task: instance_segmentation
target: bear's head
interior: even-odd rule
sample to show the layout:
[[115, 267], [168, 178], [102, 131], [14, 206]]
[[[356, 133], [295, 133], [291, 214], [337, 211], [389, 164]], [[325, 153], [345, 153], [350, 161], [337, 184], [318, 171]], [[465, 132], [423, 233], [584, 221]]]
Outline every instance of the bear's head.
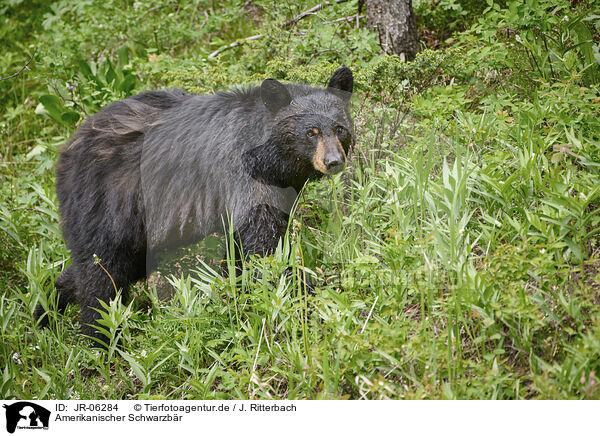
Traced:
[[[272, 131], [265, 147], [252, 153], [255, 158], [252, 173], [253, 177], [280, 186], [292, 186], [299, 189], [307, 180], [338, 173], [346, 167], [348, 153], [353, 143], [353, 131], [352, 120], [349, 113], [349, 103], [353, 88], [353, 77], [350, 68], [342, 67], [335, 71], [326, 88], [316, 88], [299, 85], [285, 85], [273, 79], [265, 79], [260, 88], [261, 100], [273, 119]], [[259, 157], [263, 162], [270, 161], [266, 166], [257, 161]]]

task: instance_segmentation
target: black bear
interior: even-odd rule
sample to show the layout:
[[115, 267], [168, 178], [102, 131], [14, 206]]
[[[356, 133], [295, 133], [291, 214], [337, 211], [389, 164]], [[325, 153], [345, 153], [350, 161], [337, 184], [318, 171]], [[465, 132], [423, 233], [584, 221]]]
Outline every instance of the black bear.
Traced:
[[[224, 223], [233, 222], [235, 239], [245, 254], [266, 255], [273, 252], [286, 230], [290, 211], [299, 191], [308, 180], [338, 173], [345, 168], [347, 155], [353, 142], [353, 125], [348, 106], [354, 83], [351, 69], [343, 67], [334, 72], [325, 89], [296, 84], [283, 84], [273, 79], [265, 79], [261, 86], [208, 95], [194, 95], [179, 90], [149, 91], [111, 104], [85, 121], [61, 152], [57, 167], [57, 193], [63, 233], [73, 262], [55, 281], [60, 311], [71, 301], [81, 305], [81, 320], [85, 334], [102, 338], [93, 326], [98, 317], [99, 300], [107, 303], [118, 287], [125, 294], [129, 285], [146, 276], [155, 266], [156, 255], [169, 248], [191, 243], [216, 232], [224, 232]], [[36, 317], [42, 327], [48, 322], [43, 307], [37, 306]], [[94, 260], [99, 257], [102, 269]]]

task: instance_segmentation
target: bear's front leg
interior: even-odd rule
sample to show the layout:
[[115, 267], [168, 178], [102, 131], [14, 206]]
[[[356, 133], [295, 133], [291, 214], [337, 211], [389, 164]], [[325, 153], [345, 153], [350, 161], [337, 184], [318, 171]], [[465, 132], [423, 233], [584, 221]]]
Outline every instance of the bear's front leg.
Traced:
[[273, 253], [276, 249], [280, 239], [284, 238], [288, 225], [289, 215], [281, 210], [270, 205], [266, 204], [261, 204], [254, 207], [241, 223], [238, 223], [235, 233], [235, 244], [236, 266], [238, 266], [238, 262], [242, 262], [250, 255], [268, 256]]
[[[235, 242], [236, 246], [235, 257], [236, 274], [239, 275], [242, 269], [242, 262], [250, 255], [256, 254], [262, 257], [267, 256], [274, 253], [280, 240], [284, 238], [288, 227], [289, 215], [277, 208], [266, 204], [262, 204], [254, 207], [244, 222], [235, 233]], [[302, 277], [301, 280], [308, 294], [314, 294], [315, 286], [309, 277]], [[285, 271], [286, 276], [290, 277], [294, 273], [292, 267], [288, 267]], [[229, 272], [225, 271], [225, 276]]]

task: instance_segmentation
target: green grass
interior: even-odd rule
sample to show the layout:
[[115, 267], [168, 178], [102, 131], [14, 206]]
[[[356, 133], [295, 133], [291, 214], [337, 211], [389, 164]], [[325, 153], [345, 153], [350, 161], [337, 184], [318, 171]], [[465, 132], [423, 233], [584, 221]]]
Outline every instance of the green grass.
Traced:
[[[142, 12], [129, 5], [121, 18], [110, 23], [112, 1], [102, 7], [91, 3], [59, 13], [40, 8], [38, 20], [22, 20], [19, 6], [0, 10], [23, 39], [0, 64], [11, 72], [27, 54], [21, 48], [38, 44], [43, 55], [26, 75], [0, 85], [3, 97], [1, 162], [0, 255], [0, 398], [315, 399], [458, 398], [463, 399], [600, 398], [600, 246], [598, 238], [600, 201], [600, 96], [598, 74], [599, 28], [588, 18], [595, 2], [582, 2], [574, 10], [566, 0], [553, 7], [542, 1], [536, 8], [514, 2], [482, 12], [465, 0], [459, 6], [424, 14], [428, 2], [414, 2], [426, 25], [438, 24], [437, 35], [455, 30], [461, 11], [476, 11], [467, 27], [435, 51], [427, 50], [409, 65], [376, 53], [376, 39], [367, 30], [331, 20], [354, 13], [355, 2], [342, 3], [300, 23], [293, 34], [278, 31], [281, 22], [314, 5], [307, 1], [274, 11], [258, 0], [253, 24], [238, 18], [244, 2], [230, 1], [217, 10], [210, 2], [197, 2], [208, 11], [205, 25], [195, 22], [189, 11], [165, 1], [136, 30], [146, 47], [115, 38]], [[90, 348], [90, 341], [79, 334], [78, 308], [72, 306], [62, 316], [44, 296], [70, 258], [60, 233], [53, 169], [59, 148], [83, 117], [109, 102], [147, 88], [178, 85], [199, 92], [271, 77], [320, 85], [342, 61], [354, 69], [358, 85], [353, 101], [357, 143], [347, 172], [305, 187], [287, 239], [272, 257], [251, 259], [237, 280], [222, 277], [215, 262], [215, 240], [203, 247], [205, 259], [186, 249], [162, 267], [162, 278], [136, 284], [132, 301], [116, 299], [104, 307], [102, 326], [112, 339], [107, 354]], [[205, 61], [200, 59], [222, 45], [263, 31], [266, 36]], [[37, 329], [32, 312], [39, 301], [49, 306], [50, 328]], [[52, 65], [45, 55], [59, 51], [64, 43], [64, 55]], [[301, 285], [306, 276], [316, 286], [312, 294]], [[172, 299], [158, 298], [166, 288]]]

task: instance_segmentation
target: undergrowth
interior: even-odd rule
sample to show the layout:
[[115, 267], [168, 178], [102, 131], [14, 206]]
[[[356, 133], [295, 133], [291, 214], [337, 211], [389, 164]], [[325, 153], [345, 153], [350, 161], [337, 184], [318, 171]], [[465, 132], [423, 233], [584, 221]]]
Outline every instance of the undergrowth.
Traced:
[[[315, 5], [304, 0], [272, 8], [270, 1], [158, 2], [153, 6], [129, 1], [34, 2], [34, 13], [18, 0], [0, 7], [0, 17], [5, 23], [0, 39], [7, 53], [0, 61], [2, 77], [13, 73], [36, 53], [27, 71], [1, 83], [0, 248], [0, 397], [9, 398], [317, 399], [458, 398], [465, 399], [600, 398], [600, 248], [598, 234], [600, 219], [600, 71], [598, 2], [498, 2], [444, 1], [415, 2], [422, 36], [429, 46], [410, 64], [379, 53], [376, 37], [356, 16], [356, 1], [334, 4], [288, 28], [282, 23]], [[213, 257], [194, 256], [186, 251], [150, 279], [136, 284], [131, 302], [116, 298], [103, 308], [102, 327], [113, 338], [107, 353], [96, 350], [79, 334], [78, 307], [58, 315], [54, 298], [44, 297], [70, 259], [60, 231], [53, 170], [59, 148], [84, 118], [108, 103], [146, 89], [177, 86], [200, 94], [238, 85], [255, 85], [266, 77], [321, 86], [340, 63], [352, 67], [357, 84], [352, 106], [357, 142], [345, 173], [305, 186], [287, 238], [272, 257], [251, 259], [237, 279], [223, 277], [214, 257], [221, 242], [202, 247]], [[39, 330], [31, 316], [38, 301], [49, 307], [50, 328]], [[304, 288], [307, 276], [314, 290]]]

